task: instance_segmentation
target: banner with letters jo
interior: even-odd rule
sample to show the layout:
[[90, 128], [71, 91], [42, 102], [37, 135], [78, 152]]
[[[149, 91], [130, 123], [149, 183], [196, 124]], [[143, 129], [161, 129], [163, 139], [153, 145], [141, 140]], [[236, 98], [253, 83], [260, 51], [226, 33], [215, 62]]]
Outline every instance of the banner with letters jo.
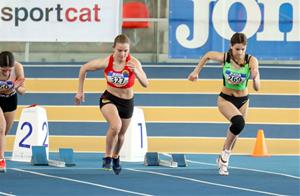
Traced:
[[225, 51], [229, 50], [229, 42], [230, 38], [234, 32], [242, 32], [246, 34], [248, 38], [248, 43], [247, 52], [255, 56], [259, 59], [268, 60], [299, 60], [300, 42], [300, 0], [171, 0], [169, 4], [169, 56], [172, 58], [198, 58], [206, 52], [210, 50]]
[[0, 41], [15, 41], [38, 42], [52, 42], [56, 41], [63, 42], [113, 42], [115, 36], [121, 32], [120, 16], [121, 10], [121, 0], [42, 0], [0, 0]]

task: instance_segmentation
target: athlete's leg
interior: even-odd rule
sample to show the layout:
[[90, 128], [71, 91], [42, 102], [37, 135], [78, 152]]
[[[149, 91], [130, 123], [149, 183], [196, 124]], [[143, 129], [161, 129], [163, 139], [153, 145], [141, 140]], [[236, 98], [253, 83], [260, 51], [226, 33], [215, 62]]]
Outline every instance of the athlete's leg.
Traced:
[[109, 126], [106, 135], [106, 148], [104, 157], [112, 157], [113, 151], [117, 142], [118, 138], [118, 133], [119, 135], [122, 126], [122, 122], [119, 116], [118, 111], [115, 105], [110, 103], [103, 106], [102, 105], [101, 111]]
[[221, 154], [217, 160], [217, 164], [219, 169], [219, 174], [222, 175], [227, 175], [229, 174], [228, 169], [229, 160], [231, 151], [233, 148], [240, 133], [243, 129], [245, 125], [244, 116], [243, 114], [246, 114], [246, 112], [249, 102], [245, 103], [242, 107], [243, 109], [239, 110], [230, 102], [221, 97], [218, 97], [218, 107], [219, 111], [223, 114], [223, 116], [231, 122], [231, 124], [227, 132], [227, 134], [223, 147]]
[[9, 112], [5, 112], [4, 115], [6, 122], [5, 136], [6, 135], [7, 135], [13, 124], [16, 112], [16, 110]]
[[[249, 100], [240, 108], [239, 109], [239, 110], [241, 113], [244, 119], [246, 119], [248, 107], [249, 107]], [[236, 135], [235, 139], [232, 144], [231, 146], [231, 150], [230, 148], [231, 151], [234, 147], [239, 136], [240, 135]]]
[[118, 139], [114, 149], [113, 152], [113, 157], [118, 157], [119, 155], [119, 153], [121, 149], [124, 142], [125, 136], [125, 134], [127, 130], [131, 120], [131, 118], [127, 119], [121, 119], [122, 123], [122, 126], [120, 131], [118, 135]]
[[4, 153], [5, 141], [6, 125], [6, 121], [4, 115], [4, 114], [1, 108], [0, 109], [0, 160], [4, 158]]
[[113, 163], [113, 167], [112, 167], [115, 174], [117, 175], [121, 172], [122, 168], [120, 164], [120, 160], [119, 153], [121, 149], [124, 142], [125, 136], [126, 131], [130, 123], [131, 118], [127, 119], [122, 119], [122, 126], [120, 131], [118, 135], [118, 139], [116, 143], [115, 147], [113, 151], [112, 159]]
[[[219, 96], [218, 99], [218, 107], [219, 111], [223, 114], [223, 116], [231, 122], [231, 125], [229, 129], [228, 130], [226, 139], [223, 148], [227, 150], [232, 150], [232, 149], [237, 138], [239, 134], [242, 130], [244, 126], [244, 120], [243, 115], [240, 110], [236, 108], [233, 104], [223, 98]], [[246, 109], [248, 106], [248, 102], [241, 107], [244, 108], [242, 111], [246, 110]]]

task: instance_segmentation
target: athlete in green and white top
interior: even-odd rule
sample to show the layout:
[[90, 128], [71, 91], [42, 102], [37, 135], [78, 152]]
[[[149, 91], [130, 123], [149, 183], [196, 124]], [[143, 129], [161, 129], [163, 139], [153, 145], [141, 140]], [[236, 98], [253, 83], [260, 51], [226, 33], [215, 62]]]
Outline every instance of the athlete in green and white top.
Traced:
[[189, 74], [188, 79], [191, 81], [196, 81], [200, 72], [208, 60], [212, 60], [221, 62], [223, 66], [223, 86], [217, 101], [218, 108], [222, 115], [230, 121], [230, 126], [228, 130], [227, 135], [221, 154], [217, 160], [217, 164], [220, 175], [229, 175], [228, 166], [230, 153], [233, 148], [238, 137], [245, 125], [245, 118], [249, 104], [247, 83], [251, 76], [253, 80], [253, 87], [256, 92], [260, 89], [260, 78], [257, 59], [254, 56], [246, 55], [247, 39], [244, 33], [235, 33], [231, 38], [230, 42], [231, 44], [230, 49], [227, 53], [210, 51], [205, 54], [200, 60], [198, 64], [193, 71]]
[[251, 57], [247, 53], [245, 56], [245, 61], [244, 59], [245, 64], [241, 65], [240, 66], [237, 70], [235, 66], [235, 65], [231, 63], [231, 53], [229, 52], [226, 54], [223, 55], [226, 56], [226, 59], [223, 66], [223, 83], [225, 87], [230, 89], [237, 90], [243, 90], [247, 87], [248, 81], [250, 77], [250, 72], [249, 61]]

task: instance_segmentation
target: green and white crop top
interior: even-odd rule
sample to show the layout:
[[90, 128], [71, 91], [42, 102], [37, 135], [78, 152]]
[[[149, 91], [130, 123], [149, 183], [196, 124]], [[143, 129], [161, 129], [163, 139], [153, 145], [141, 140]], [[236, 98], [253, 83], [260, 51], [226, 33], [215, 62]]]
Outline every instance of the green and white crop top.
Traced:
[[231, 56], [229, 52], [226, 55], [227, 57], [225, 61], [225, 53], [224, 56], [223, 77], [223, 85], [227, 88], [237, 90], [243, 90], [247, 87], [248, 81], [250, 77], [250, 72], [249, 61], [251, 57], [250, 55], [246, 54], [245, 57], [245, 64], [238, 69], [235, 69], [231, 63], [230, 59], [232, 57]]

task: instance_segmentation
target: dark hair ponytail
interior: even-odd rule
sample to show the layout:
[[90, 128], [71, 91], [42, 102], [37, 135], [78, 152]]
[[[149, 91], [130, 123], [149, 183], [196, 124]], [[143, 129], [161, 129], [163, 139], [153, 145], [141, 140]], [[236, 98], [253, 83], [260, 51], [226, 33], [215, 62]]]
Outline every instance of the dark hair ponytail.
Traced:
[[4, 51], [0, 53], [0, 67], [13, 67], [15, 63], [14, 55], [10, 52], [8, 51]]
[[[235, 45], [236, 44], [242, 44], [247, 45], [247, 38], [245, 34], [244, 33], [240, 33], [236, 32], [238, 33], [234, 33], [231, 38], [230, 40], [231, 46]], [[233, 49], [229, 48], [228, 52], [227, 52], [230, 57], [232, 57], [232, 50]]]
[[235, 44], [242, 44], [247, 45], [247, 38], [245, 34], [243, 33], [234, 33], [232, 37], [231, 38], [230, 42], [232, 46]]

